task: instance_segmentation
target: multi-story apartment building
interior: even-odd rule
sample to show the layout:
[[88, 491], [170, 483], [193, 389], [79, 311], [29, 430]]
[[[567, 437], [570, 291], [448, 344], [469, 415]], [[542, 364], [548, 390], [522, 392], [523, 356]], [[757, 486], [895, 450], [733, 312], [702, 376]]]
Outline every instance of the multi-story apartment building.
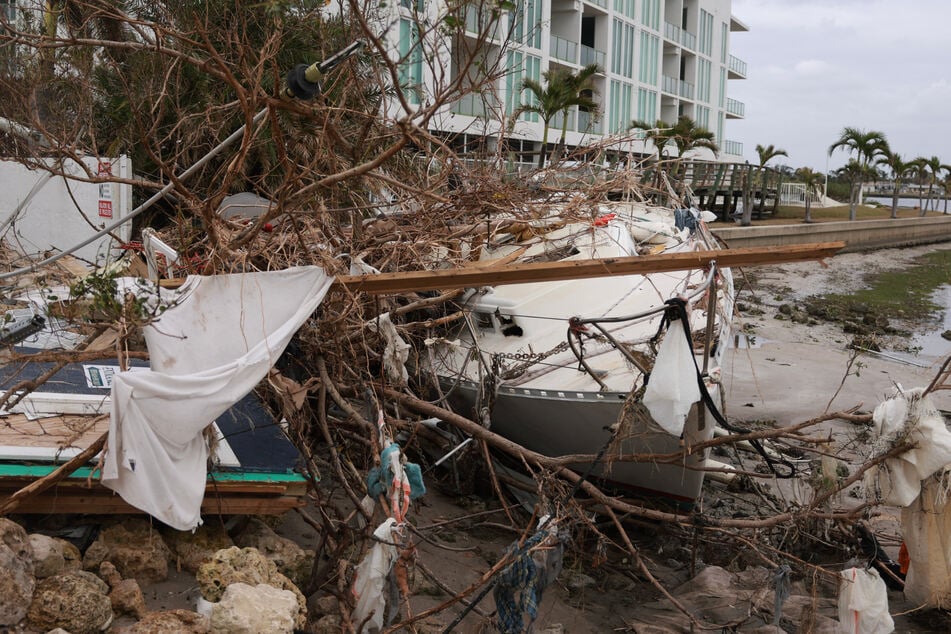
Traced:
[[[731, 0], [518, 0], [506, 11], [493, 11], [482, 1], [463, 3], [440, 0], [399, 0], [399, 28], [390, 28], [390, 40], [400, 57], [404, 84], [419, 86], [410, 98], [424, 102], [429, 91], [457, 75], [477, 46], [481, 51], [480, 63], [466, 68], [472, 85], [479, 88], [447, 107], [435, 120], [434, 131], [453, 139], [457, 147], [466, 149], [502, 139], [515, 151], [538, 151], [544, 128], [536, 113], [524, 113], [514, 122], [510, 119], [531, 95], [521, 87], [526, 77], [544, 82], [544, 72], [560, 68], [576, 71], [592, 63], [600, 68], [592, 80], [592, 99], [599, 103], [599, 115], [574, 107], [552, 120], [552, 139], [558, 139], [564, 126], [567, 146], [581, 146], [613, 138], [631, 138], [630, 124], [633, 120], [674, 123], [684, 114], [714, 133], [720, 149], [719, 160], [742, 161], [743, 147], [727, 137], [726, 121], [745, 117], [745, 105], [728, 97], [729, 80], [746, 78], [746, 63], [730, 54], [731, 34], [749, 29], [731, 14]], [[419, 46], [421, 19], [431, 24], [455, 8], [465, 19], [465, 34], [452, 36], [442, 47]], [[618, 143], [617, 150], [647, 153], [654, 149], [647, 143], [635, 140]], [[443, 50], [439, 63], [425, 63], [423, 50]], [[480, 78], [480, 70], [491, 66], [497, 71], [491, 79]], [[440, 38], [439, 29], [431, 29], [428, 37]], [[715, 158], [708, 151], [697, 158]]]

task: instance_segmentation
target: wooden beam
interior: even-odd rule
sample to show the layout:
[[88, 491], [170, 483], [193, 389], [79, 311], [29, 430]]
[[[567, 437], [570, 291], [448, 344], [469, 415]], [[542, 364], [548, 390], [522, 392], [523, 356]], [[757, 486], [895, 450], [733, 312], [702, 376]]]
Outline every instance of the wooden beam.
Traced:
[[380, 293], [399, 293], [403, 292], [567, 280], [626, 275], [645, 274], [702, 268], [714, 261], [723, 268], [821, 259], [832, 256], [846, 245], [843, 241], [776, 247], [753, 247], [707, 251], [696, 251], [640, 256], [509, 265], [499, 269], [454, 269], [402, 272], [355, 276], [338, 276], [333, 285], [351, 292]]

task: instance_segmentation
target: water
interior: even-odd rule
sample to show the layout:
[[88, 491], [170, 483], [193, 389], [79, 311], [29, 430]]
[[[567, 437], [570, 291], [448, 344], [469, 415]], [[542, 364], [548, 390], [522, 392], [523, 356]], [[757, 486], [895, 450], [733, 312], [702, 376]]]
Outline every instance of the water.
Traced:
[[[943, 314], [939, 315], [937, 321], [928, 329], [915, 334], [912, 339], [912, 346], [919, 348], [918, 358], [922, 360], [943, 358], [951, 354], [951, 341], [945, 339], [941, 336], [943, 332], [951, 330], [951, 284], [938, 288], [933, 296], [935, 303], [945, 307]], [[913, 354], [908, 358], [914, 358]]]
[[[898, 202], [899, 208], [916, 208], [921, 206], [922, 202], [927, 202], [927, 200], [923, 201], [916, 197], [899, 197]], [[891, 208], [892, 200], [891, 196], [865, 196], [865, 201], [873, 201], [879, 203], [887, 208]], [[934, 206], [937, 205], [937, 212], [944, 212], [944, 200], [940, 199], [933, 199], [929, 207], [929, 211], [934, 210]], [[951, 213], [951, 201], [949, 201], [949, 213]]]

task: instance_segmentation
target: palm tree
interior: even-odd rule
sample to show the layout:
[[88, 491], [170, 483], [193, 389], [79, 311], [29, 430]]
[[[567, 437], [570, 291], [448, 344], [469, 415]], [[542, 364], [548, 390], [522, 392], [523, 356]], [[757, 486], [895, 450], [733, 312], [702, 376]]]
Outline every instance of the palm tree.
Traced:
[[866, 131], [850, 127], [845, 127], [842, 132], [839, 139], [831, 145], [828, 152], [830, 156], [836, 149], [846, 148], [850, 154], [855, 154], [856, 166], [850, 167], [851, 171], [858, 171], [857, 178], [853, 182], [850, 194], [850, 219], [854, 219], [856, 214], [856, 206], [861, 200], [861, 193], [862, 187], [870, 172], [870, 166], [878, 156], [885, 154], [889, 149], [884, 133], [876, 131]]
[[755, 148], [759, 158], [759, 165], [758, 169], [759, 179], [759, 186], [761, 189], [761, 194], [759, 204], [759, 211], [762, 212], [766, 199], [766, 163], [777, 156], [784, 156], [788, 157], [788, 153], [783, 149], [777, 148], [772, 144], [765, 146], [757, 144]]
[[[928, 207], [932, 205], [933, 199], [932, 199], [934, 188], [940, 177], [941, 172], [951, 172], [951, 166], [941, 163], [939, 156], [933, 156], [929, 158], [920, 157], [915, 161], [920, 165], [921, 175], [928, 178], [928, 198], [926, 203], [922, 206], [921, 215], [924, 216]], [[936, 202], [933, 209], [937, 210]]]
[[[566, 69], [550, 69], [544, 73], [545, 85], [533, 79], [523, 79], [523, 88], [531, 92], [533, 97], [530, 103], [523, 104], [514, 112], [513, 120], [517, 120], [520, 115], [527, 112], [538, 114], [543, 123], [542, 149], [540, 153], [538, 167], [544, 167], [550, 125], [553, 118], [560, 113], [564, 113], [572, 106], [584, 107], [591, 111], [597, 111], [599, 105], [585, 93], [590, 89], [590, 78], [601, 69], [595, 64], [591, 64], [574, 73]], [[567, 116], [562, 124], [561, 145], [565, 142], [567, 123]]]
[[897, 214], [898, 200], [902, 184], [904, 179], [914, 172], [915, 168], [915, 161], [905, 162], [900, 154], [890, 151], [879, 158], [876, 164], [888, 167], [891, 171], [893, 181], [892, 204], [890, 217], [893, 219], [897, 218]]
[[765, 167], [766, 163], [777, 156], [783, 156], [788, 157], [788, 153], [784, 149], [778, 148], [771, 144], [767, 146], [757, 144], [755, 148], [760, 161], [759, 165], [761, 168]]
[[[865, 167], [856, 159], [851, 159], [847, 164], [835, 172], [836, 176], [845, 180], [850, 184], [850, 195], [853, 196], [855, 192], [869, 176], [869, 169]], [[854, 199], [852, 199], [850, 206], [849, 220], [856, 220], [857, 208]]]
[[804, 199], [805, 211], [804, 223], [809, 223], [813, 222], [811, 216], [811, 203], [812, 205], [811, 195], [818, 192], [819, 185], [823, 182], [824, 174], [816, 171], [808, 167], [803, 167], [796, 170], [795, 177], [805, 185], [805, 195]]
[[705, 148], [710, 150], [716, 155], [720, 150], [714, 139], [716, 134], [701, 126], [697, 126], [693, 119], [685, 115], [679, 117], [677, 123], [672, 125], [662, 120], [658, 120], [653, 124], [636, 120], [631, 123], [630, 128], [645, 131], [645, 138], [652, 141], [657, 149], [659, 158], [663, 159], [665, 150], [671, 142], [678, 150], [677, 158], [682, 158], [688, 152], [697, 148]]

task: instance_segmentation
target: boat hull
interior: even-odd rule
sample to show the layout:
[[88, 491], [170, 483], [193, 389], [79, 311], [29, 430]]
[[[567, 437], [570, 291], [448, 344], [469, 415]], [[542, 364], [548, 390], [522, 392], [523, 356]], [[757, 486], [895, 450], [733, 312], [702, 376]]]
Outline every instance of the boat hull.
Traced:
[[[491, 413], [491, 430], [496, 433], [533, 451], [552, 457], [576, 454], [598, 454], [611, 439], [613, 426], [619, 421], [628, 393], [569, 392], [501, 386], [496, 394]], [[713, 437], [714, 419], [708, 412], [698, 417], [699, 408], [695, 404], [688, 417], [683, 438], [673, 436], [663, 431], [646, 416], [634, 416], [617, 453], [605, 455], [606, 461], [591, 468], [589, 477], [625, 493], [665, 497], [680, 504], [693, 504], [700, 495], [704, 475], [702, 469], [706, 451], [669, 463], [621, 461], [615, 458], [633, 454], [682, 454], [684, 447]], [[459, 414], [477, 419], [474, 413], [478, 387], [472, 381], [453, 382], [448, 401]], [[591, 464], [579, 463], [570, 466], [581, 473], [587, 472]], [[715, 385], [711, 396], [717, 398]]]

